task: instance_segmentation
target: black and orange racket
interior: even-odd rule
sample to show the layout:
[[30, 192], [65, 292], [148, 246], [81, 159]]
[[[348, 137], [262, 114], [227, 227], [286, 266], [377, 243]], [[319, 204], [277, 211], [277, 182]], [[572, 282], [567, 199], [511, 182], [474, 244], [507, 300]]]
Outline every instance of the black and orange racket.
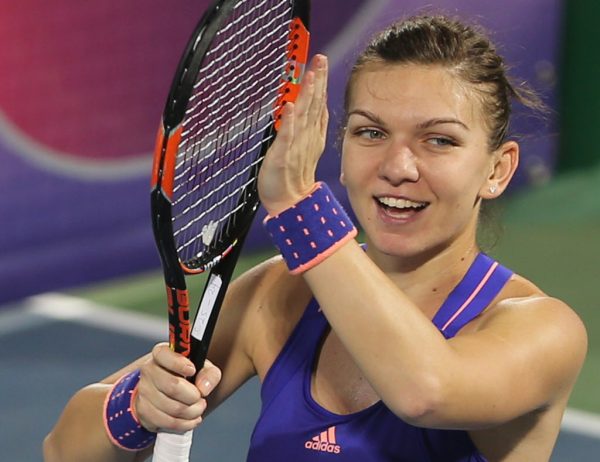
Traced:
[[[259, 205], [257, 178], [262, 159], [276, 135], [280, 113], [285, 102], [295, 100], [307, 60], [309, 35], [308, 30], [309, 0], [221, 0], [214, 3], [204, 15], [194, 32], [178, 67], [167, 101], [158, 135], [153, 167], [151, 201], [153, 231], [161, 260], [168, 294], [169, 340], [172, 349], [190, 358], [199, 370], [203, 365], [220, 308], [244, 240]], [[153, 461], [188, 461], [192, 432], [178, 434], [161, 432], [157, 437]], [[189, 299], [185, 276], [211, 270], [192, 326], [190, 322]]]

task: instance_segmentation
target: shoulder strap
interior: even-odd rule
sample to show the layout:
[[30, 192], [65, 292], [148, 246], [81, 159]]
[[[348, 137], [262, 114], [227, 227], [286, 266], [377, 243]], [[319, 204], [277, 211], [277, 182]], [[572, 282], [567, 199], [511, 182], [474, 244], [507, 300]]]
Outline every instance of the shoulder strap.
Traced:
[[433, 322], [446, 338], [452, 338], [462, 327], [480, 314], [492, 301], [514, 273], [483, 253], [480, 252], [463, 278], [450, 294], [434, 317]]

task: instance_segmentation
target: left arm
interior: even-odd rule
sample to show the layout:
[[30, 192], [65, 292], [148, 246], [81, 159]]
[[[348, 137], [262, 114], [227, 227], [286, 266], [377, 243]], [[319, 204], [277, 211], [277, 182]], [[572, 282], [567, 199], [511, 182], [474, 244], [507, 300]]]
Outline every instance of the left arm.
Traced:
[[[447, 342], [432, 323], [408, 297], [368, 258], [355, 241], [349, 241], [321, 263], [304, 273], [305, 278], [336, 333], [372, 386], [389, 408], [402, 418], [417, 425], [445, 428], [479, 428], [506, 421], [565, 397], [573, 385], [584, 358], [587, 345], [585, 329], [577, 316], [562, 302], [547, 297], [527, 298], [496, 311], [477, 332], [461, 335]], [[327, 68], [326, 57], [317, 55], [305, 76], [302, 91], [296, 103], [286, 108], [280, 130], [264, 161], [259, 178], [259, 193], [263, 204], [272, 216], [298, 202], [312, 189], [317, 162], [324, 148], [327, 123], [326, 92]]]
[[563, 398], [570, 392], [583, 362], [587, 347], [587, 336], [582, 322], [571, 309], [559, 300], [541, 296], [507, 301], [486, 319], [477, 331], [445, 340], [428, 318], [369, 259], [355, 242], [350, 242], [321, 263], [303, 274], [332, 327], [357, 364], [386, 405], [400, 417], [416, 425], [429, 427], [474, 429], [502, 423]]

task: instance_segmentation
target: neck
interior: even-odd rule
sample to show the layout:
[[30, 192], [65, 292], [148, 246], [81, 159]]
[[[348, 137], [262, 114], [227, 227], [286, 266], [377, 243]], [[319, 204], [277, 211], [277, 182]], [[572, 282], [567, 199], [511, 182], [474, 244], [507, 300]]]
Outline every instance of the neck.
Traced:
[[442, 302], [465, 274], [479, 252], [475, 237], [475, 232], [463, 234], [450, 243], [430, 248], [413, 255], [400, 257], [383, 254], [376, 249], [370, 246], [367, 239], [367, 254], [388, 276], [403, 292], [426, 311], [425, 307], [438, 308], [440, 300]]

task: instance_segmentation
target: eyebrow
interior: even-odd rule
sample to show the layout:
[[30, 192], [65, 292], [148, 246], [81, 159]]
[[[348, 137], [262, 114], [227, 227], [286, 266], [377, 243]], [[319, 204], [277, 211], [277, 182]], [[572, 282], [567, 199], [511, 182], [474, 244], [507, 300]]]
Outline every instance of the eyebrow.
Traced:
[[366, 118], [379, 125], [385, 125], [384, 121], [376, 115], [372, 113], [369, 111], [358, 109], [351, 111], [348, 114], [348, 118], [353, 115], [358, 115]]
[[424, 122], [417, 124], [417, 128], [421, 129], [425, 129], [430, 128], [436, 125], [445, 124], [454, 124], [458, 125], [462, 127], [469, 132], [470, 128], [464, 123], [458, 119], [452, 118], [437, 118], [435, 119], [431, 119]]
[[[417, 129], [425, 129], [430, 128], [437, 125], [444, 124], [455, 124], [460, 126], [469, 131], [469, 127], [464, 123], [458, 119], [454, 118], [434, 118], [417, 124]], [[385, 125], [384, 121], [376, 115], [369, 111], [359, 109], [348, 112], [348, 118], [352, 115], [357, 115], [362, 116], [368, 119], [377, 124], [381, 125]]]

